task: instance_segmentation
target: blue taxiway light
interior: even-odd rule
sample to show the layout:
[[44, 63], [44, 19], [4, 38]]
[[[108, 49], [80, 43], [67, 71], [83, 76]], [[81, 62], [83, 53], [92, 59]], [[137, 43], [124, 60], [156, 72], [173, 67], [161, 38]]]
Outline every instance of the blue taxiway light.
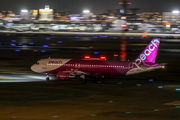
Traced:
[[77, 36], [83, 36], [81, 34]]
[[46, 50], [41, 50], [41, 52], [46, 52]]
[[75, 38], [79, 38], [79, 36], [75, 36]]
[[28, 43], [32, 45], [35, 43]]
[[24, 45], [22, 46], [26, 46], [28, 45]]
[[16, 44], [9, 44], [12, 46], [16, 46]]
[[11, 40], [11, 42], [16, 42], [16, 40]]
[[47, 45], [43, 45], [44, 48], [47, 48], [49, 46]]
[[129, 37], [129, 39], [134, 39], [134, 37]]
[[62, 43], [62, 41], [58, 41], [57, 43]]
[[21, 43], [17, 44], [20, 45], [24, 45]]
[[102, 38], [107, 38], [109, 36], [98, 35]]
[[14, 50], [17, 51], [21, 51], [18, 49]]
[[93, 38], [99, 38], [97, 36], [93, 36]]
[[158, 88], [162, 89], [164, 87], [162, 86], [158, 86]]
[[117, 39], [117, 37], [113, 37], [113, 39]]
[[99, 52], [94, 52], [94, 54], [99, 54]]
[[149, 79], [149, 81], [153, 81], [153, 79]]
[[46, 38], [46, 40], [50, 40], [50, 38]]

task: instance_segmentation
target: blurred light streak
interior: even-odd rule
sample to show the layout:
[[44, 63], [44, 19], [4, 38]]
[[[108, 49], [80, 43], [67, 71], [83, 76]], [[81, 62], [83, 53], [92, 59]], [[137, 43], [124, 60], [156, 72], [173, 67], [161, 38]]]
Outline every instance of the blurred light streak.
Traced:
[[158, 86], [159, 89], [162, 89], [164, 87], [162, 86]]
[[99, 54], [99, 52], [94, 52], [94, 54]]
[[44, 48], [48, 48], [48, 45], [43, 45]]

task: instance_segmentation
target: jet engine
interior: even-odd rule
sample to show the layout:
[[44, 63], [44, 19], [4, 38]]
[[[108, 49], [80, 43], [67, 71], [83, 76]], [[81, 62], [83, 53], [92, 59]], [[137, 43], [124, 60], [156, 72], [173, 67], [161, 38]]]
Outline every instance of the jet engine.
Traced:
[[58, 80], [63, 81], [69, 80], [70, 73], [58, 72], [57, 75]]

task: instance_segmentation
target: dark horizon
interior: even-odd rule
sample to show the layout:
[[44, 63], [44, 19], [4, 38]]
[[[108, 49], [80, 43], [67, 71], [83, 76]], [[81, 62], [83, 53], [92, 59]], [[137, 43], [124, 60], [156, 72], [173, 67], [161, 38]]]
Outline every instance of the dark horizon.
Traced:
[[[118, 8], [118, 3], [122, 1], [122, 0], [78, 0], [75, 1], [73, 0], [30, 0], [31, 1], [25, 0], [1, 0], [0, 9], [0, 11], [7, 10], [13, 11], [15, 14], [19, 14], [21, 9], [29, 9], [27, 10], [36, 9], [43, 9], [46, 4], [50, 5], [50, 8], [55, 9], [57, 10], [55, 11], [68, 11], [73, 14], [81, 14], [84, 9], [88, 9], [93, 13], [98, 14], [106, 12], [106, 10], [110, 10], [120, 8], [120, 5]], [[180, 10], [177, 8], [180, 8], [180, 1], [176, 0], [168, 1], [170, 0], [153, 0], [149, 1], [139, 0], [127, 0], [132, 3], [128, 8], [136, 8], [141, 9], [138, 11], [156, 11], [158, 12], [167, 11]]]

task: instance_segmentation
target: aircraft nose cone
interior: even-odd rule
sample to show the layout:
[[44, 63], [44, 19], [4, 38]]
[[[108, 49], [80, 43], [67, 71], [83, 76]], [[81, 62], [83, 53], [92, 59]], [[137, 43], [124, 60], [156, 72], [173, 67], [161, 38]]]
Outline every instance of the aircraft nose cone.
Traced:
[[32, 65], [31, 68], [32, 71], [36, 72], [36, 68], [35, 65]]

